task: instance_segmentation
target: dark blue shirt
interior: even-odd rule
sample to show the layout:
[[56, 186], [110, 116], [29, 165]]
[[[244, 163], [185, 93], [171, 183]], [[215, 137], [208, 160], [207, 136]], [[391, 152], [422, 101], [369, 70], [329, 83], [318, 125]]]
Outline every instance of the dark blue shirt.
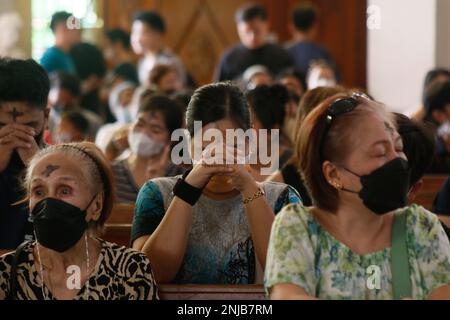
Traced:
[[302, 42], [297, 42], [287, 47], [287, 50], [292, 57], [294, 61], [294, 65], [296, 69], [304, 74], [306, 74], [312, 61], [317, 60], [323, 60], [334, 68], [335, 68], [335, 64], [330, 54], [327, 49], [313, 42], [305, 41], [300, 41]]
[[15, 206], [11, 205], [23, 199], [25, 194], [22, 190], [21, 184], [23, 175], [25, 170], [25, 167], [17, 152], [14, 152], [8, 167], [2, 172], [0, 172], [0, 249], [14, 249], [25, 240], [25, 236], [32, 234], [31, 224], [28, 221], [28, 212], [26, 204]]
[[276, 75], [285, 69], [291, 67], [293, 62], [288, 52], [279, 46], [274, 44], [268, 44], [256, 49], [249, 49], [241, 44], [239, 44], [226, 52], [222, 58], [218, 68], [216, 77], [218, 81], [235, 80], [241, 76], [245, 71], [248, 68], [254, 65], [263, 65], [274, 75]]

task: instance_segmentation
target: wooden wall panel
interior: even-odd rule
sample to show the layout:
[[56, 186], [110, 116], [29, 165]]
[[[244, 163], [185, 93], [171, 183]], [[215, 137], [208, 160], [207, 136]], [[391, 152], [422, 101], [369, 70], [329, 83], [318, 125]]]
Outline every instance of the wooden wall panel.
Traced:
[[[150, 9], [157, 9], [165, 18], [168, 24], [167, 43], [176, 53], [180, 55], [187, 67], [199, 84], [210, 83], [216, 65], [223, 51], [237, 42], [238, 38], [234, 22], [234, 13], [236, 9], [248, 1], [242, 0], [104, 0], [105, 27], [110, 28], [119, 26], [130, 31], [130, 19], [137, 10]], [[366, 0], [310, 0], [319, 6], [321, 13], [321, 20], [318, 41], [329, 48], [336, 61], [345, 85], [366, 88]], [[257, 0], [262, 4], [266, 6], [269, 12], [271, 26], [281, 42], [289, 40], [290, 36], [288, 29], [291, 9], [303, 0]]]

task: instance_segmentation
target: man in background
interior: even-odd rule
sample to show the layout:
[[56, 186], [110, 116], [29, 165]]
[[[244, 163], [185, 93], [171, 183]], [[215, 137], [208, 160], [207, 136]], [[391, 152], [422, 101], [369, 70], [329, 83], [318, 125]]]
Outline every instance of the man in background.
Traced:
[[269, 27], [267, 11], [264, 7], [258, 4], [250, 4], [243, 7], [238, 10], [235, 17], [238, 33], [241, 43], [225, 52], [216, 71], [216, 81], [234, 80], [238, 80], [249, 67], [256, 65], [261, 65], [267, 68], [272, 75], [276, 75], [286, 68], [292, 66], [292, 59], [284, 49], [277, 45], [268, 42], [269, 34]]
[[335, 64], [328, 50], [315, 42], [318, 28], [318, 10], [311, 4], [303, 4], [294, 9], [292, 13], [290, 28], [291, 32], [293, 35], [293, 42], [286, 47], [288, 51], [294, 59], [294, 65], [296, 70], [306, 75], [312, 62], [319, 60], [324, 61], [335, 69]]
[[55, 38], [55, 45], [47, 49], [41, 59], [40, 63], [49, 74], [56, 71], [64, 71], [72, 74], [76, 74], [76, 71], [74, 63], [69, 53], [74, 46], [81, 41], [81, 31], [78, 20], [71, 14], [62, 10], [61, 12], [57, 12], [52, 16], [50, 26]]

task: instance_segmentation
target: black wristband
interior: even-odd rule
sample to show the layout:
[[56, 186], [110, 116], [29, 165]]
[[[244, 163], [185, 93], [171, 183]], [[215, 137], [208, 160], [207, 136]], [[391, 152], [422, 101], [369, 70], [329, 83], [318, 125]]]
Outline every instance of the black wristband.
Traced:
[[203, 190], [204, 189], [197, 188], [191, 185], [184, 180], [184, 179], [187, 175], [186, 173], [181, 179], [180, 177], [173, 188], [172, 195], [176, 196], [186, 202], [192, 206], [194, 206], [199, 199], [202, 194]]

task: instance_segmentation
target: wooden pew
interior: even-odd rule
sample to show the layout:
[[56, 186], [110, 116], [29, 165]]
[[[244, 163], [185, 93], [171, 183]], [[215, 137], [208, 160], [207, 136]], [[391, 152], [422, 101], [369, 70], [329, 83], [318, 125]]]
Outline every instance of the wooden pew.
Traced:
[[111, 213], [106, 222], [108, 224], [132, 224], [132, 222], [134, 215], [135, 209], [135, 205], [133, 204], [122, 204], [118, 203], [120, 204], [115, 204], [113, 208]]
[[106, 222], [104, 231], [101, 237], [105, 240], [125, 246], [129, 246], [132, 222], [134, 214], [135, 208], [134, 204], [116, 204]]
[[423, 184], [422, 188], [419, 193], [418, 193], [414, 202], [420, 205], [429, 210], [433, 210], [432, 209], [433, 202], [437, 194], [442, 187], [445, 181], [449, 177], [446, 175], [427, 175], [423, 177]]
[[159, 296], [161, 300], [265, 300], [266, 298], [264, 289], [262, 285], [159, 285]]

